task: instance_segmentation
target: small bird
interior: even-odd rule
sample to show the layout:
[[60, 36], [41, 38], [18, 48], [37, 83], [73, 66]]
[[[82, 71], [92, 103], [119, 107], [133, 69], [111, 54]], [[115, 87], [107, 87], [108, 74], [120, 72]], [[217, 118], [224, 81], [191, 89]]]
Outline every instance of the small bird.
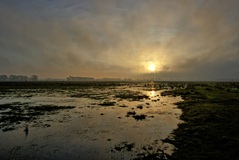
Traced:
[[27, 132], [29, 131], [28, 126], [27, 124], [24, 131]]
[[28, 127], [28, 126], [27, 124], [24, 130], [25, 134], [25, 138], [27, 138], [29, 130]]

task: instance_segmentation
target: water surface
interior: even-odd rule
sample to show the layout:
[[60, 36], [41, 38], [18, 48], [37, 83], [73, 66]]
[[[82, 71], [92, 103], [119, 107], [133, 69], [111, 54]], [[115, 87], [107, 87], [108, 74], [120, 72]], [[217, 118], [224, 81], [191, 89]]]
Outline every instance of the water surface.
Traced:
[[[163, 143], [162, 140], [170, 136], [172, 131], [177, 128], [177, 124], [181, 122], [179, 118], [181, 111], [173, 104], [182, 100], [181, 97], [161, 96], [161, 94], [164, 90], [151, 85], [123, 85], [115, 86], [99, 87], [93, 86], [57, 89], [43, 89], [39, 88], [31, 89], [9, 89], [5, 92], [1, 94], [0, 103], [1, 104], [0, 113], [3, 120], [4, 116], [7, 120], [1, 122], [0, 141], [1, 159], [15, 158], [20, 159], [30, 158], [45, 159], [121, 159], [131, 159], [136, 158], [138, 154], [145, 152], [155, 152], [163, 150], [166, 154], [171, 154], [173, 149], [172, 144]], [[15, 119], [11, 120], [11, 116], [15, 116]]]

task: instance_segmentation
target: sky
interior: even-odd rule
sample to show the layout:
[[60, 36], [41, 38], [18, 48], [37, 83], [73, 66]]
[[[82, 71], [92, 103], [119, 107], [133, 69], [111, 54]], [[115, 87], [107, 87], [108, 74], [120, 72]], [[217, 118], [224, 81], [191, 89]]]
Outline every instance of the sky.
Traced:
[[101, 78], [105, 77], [116, 78], [154, 78], [174, 80], [197, 80], [239, 78], [239, 0], [233, 0], [113, 0], [11, 0], [0, 0], [0, 74], [4, 74], [9, 75], [14, 74], [29, 75], [36, 74], [41, 78], [65, 78], [69, 76], [76, 76]]

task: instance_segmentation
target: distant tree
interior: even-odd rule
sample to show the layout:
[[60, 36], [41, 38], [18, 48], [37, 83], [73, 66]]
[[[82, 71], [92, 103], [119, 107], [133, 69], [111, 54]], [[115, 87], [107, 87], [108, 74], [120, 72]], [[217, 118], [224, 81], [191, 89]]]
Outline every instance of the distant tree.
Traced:
[[18, 81], [18, 76], [14, 75], [10, 75], [8, 79], [10, 81]]
[[26, 76], [22, 76], [21, 79], [21, 81], [28, 81], [30, 79]]
[[28, 77], [27, 76], [19, 75], [17, 77], [17, 81], [28, 81]]
[[8, 80], [8, 76], [6, 75], [0, 75], [0, 81], [7, 81]]
[[28, 79], [32, 81], [37, 81], [38, 80], [38, 76], [37, 75], [33, 75]]
[[27, 81], [30, 79], [26, 76], [20, 75], [10, 75], [8, 79], [10, 81]]
[[67, 81], [72, 81], [73, 79], [72, 75], [71, 77], [70, 75], [68, 78], [67, 76]]

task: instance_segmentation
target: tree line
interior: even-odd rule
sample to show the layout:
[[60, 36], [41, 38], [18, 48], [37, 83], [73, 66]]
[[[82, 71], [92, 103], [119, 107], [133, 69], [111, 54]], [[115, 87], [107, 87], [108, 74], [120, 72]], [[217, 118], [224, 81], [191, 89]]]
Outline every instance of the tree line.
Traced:
[[8, 75], [10, 76], [4, 75], [0, 75], [0, 81], [37, 81], [38, 80], [38, 76], [36, 75], [32, 75], [28, 77], [29, 76], [19, 75]]

